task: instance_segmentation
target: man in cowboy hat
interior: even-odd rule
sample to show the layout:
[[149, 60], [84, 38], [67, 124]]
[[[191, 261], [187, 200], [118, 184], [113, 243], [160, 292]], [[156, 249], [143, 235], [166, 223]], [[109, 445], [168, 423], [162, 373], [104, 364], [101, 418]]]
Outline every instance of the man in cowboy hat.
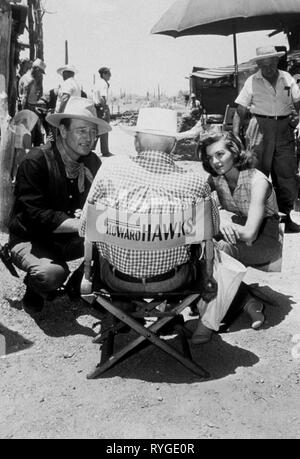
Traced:
[[192, 128], [196, 125], [200, 118], [202, 113], [202, 107], [201, 103], [197, 98], [195, 93], [191, 93], [188, 102], [186, 106], [186, 112], [183, 114], [179, 128], [179, 132], [183, 132], [188, 130]]
[[[104, 120], [109, 123], [110, 121], [110, 111], [108, 103], [109, 103], [109, 90], [110, 86], [109, 81], [111, 77], [111, 70], [107, 67], [101, 67], [98, 71], [100, 76], [100, 80], [95, 84], [93, 92], [93, 98], [98, 117]], [[107, 157], [112, 156], [112, 154], [109, 150], [108, 138], [108, 134], [100, 135], [100, 142], [101, 152], [102, 156]]]
[[70, 97], [81, 97], [81, 89], [78, 83], [75, 78], [75, 75], [77, 72], [76, 68], [72, 65], [65, 65], [58, 68], [57, 73], [63, 78], [63, 82], [59, 88], [56, 106], [55, 111], [57, 113], [61, 113], [63, 112], [68, 101]]
[[[297, 168], [294, 141], [294, 134], [291, 121], [293, 110], [300, 111], [300, 90], [294, 78], [287, 72], [278, 69], [279, 58], [286, 53], [276, 51], [274, 46], [257, 47], [255, 61], [258, 67], [258, 72], [248, 78], [236, 100], [237, 108], [233, 123], [233, 130], [236, 135], [240, 135], [240, 129], [243, 127], [248, 109], [250, 109], [251, 119], [246, 134], [246, 145], [256, 154], [258, 162], [257, 166], [267, 177], [271, 174], [278, 202], [279, 210], [286, 214], [286, 232], [300, 232], [300, 226], [291, 220], [290, 213], [298, 194]], [[299, 123], [296, 128], [299, 136]]]
[[15, 202], [9, 227], [10, 233], [9, 243], [13, 262], [18, 268], [26, 272], [24, 281], [27, 287], [23, 302], [26, 309], [36, 312], [43, 308], [44, 300], [64, 283], [69, 273], [66, 261], [83, 257], [83, 240], [78, 233], [80, 213], [87, 196], [92, 181], [101, 163], [99, 159], [91, 150], [98, 133], [108, 132], [111, 128], [105, 121], [98, 118], [92, 101], [84, 98], [70, 98], [63, 113], [47, 115], [47, 121], [59, 130], [56, 142], [30, 151], [20, 165], [17, 173], [15, 189]]
[[[143, 213], [175, 214], [205, 198], [211, 200], [215, 232], [218, 232], [218, 210], [215, 203], [211, 197], [210, 189], [201, 174], [192, 170], [187, 170], [176, 165], [171, 155], [176, 144], [177, 128], [177, 113], [172, 110], [157, 108], [142, 108], [139, 112], [136, 128], [127, 128], [126, 131], [136, 136], [134, 142], [137, 155], [121, 161], [116, 157], [105, 163], [98, 172], [88, 197], [88, 204], [98, 203], [106, 205], [127, 213], [133, 213], [142, 210]], [[149, 293], [177, 290], [193, 281], [194, 267], [191, 261], [191, 251], [189, 245], [152, 251], [151, 250], [139, 251], [121, 248], [104, 243], [99, 243], [98, 248], [100, 259], [100, 277], [112, 291], [131, 291]], [[203, 334], [203, 342], [208, 341], [213, 331], [203, 324], [201, 330]], [[86, 226], [86, 206], [82, 214], [80, 234], [84, 235]]]
[[[39, 115], [36, 109], [39, 100], [43, 93], [43, 76], [45, 73], [46, 65], [41, 59], [37, 58], [33, 63], [31, 68], [20, 78], [18, 91], [19, 93], [20, 110], [27, 109], [32, 111]], [[38, 146], [43, 143], [43, 139], [40, 127], [40, 123], [37, 123], [32, 134], [32, 142], [34, 146]]]

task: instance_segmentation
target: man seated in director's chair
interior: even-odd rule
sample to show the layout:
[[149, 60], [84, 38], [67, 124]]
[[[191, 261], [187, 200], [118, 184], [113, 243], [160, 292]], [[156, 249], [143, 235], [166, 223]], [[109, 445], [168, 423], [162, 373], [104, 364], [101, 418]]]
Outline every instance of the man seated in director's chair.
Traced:
[[[85, 273], [81, 288], [83, 298], [92, 301], [95, 286], [91, 284], [90, 271], [90, 262], [92, 258], [92, 241], [97, 243], [97, 272], [105, 289], [94, 294], [95, 300], [115, 317], [131, 327], [141, 335], [132, 346], [112, 356], [112, 349], [103, 363], [103, 347], [101, 364], [88, 377], [97, 377], [138, 344], [146, 339], [167, 352], [204, 378], [208, 374], [190, 359], [186, 358], [162, 341], [157, 335], [160, 328], [204, 294], [208, 302], [216, 295], [216, 283], [212, 275], [212, 236], [218, 232], [219, 217], [216, 205], [211, 196], [209, 187], [199, 173], [179, 167], [172, 159], [171, 153], [176, 143], [177, 116], [175, 111], [159, 108], [146, 108], [140, 110], [136, 128], [127, 128], [135, 137], [136, 157], [110, 158], [98, 172], [92, 185], [81, 219], [81, 235], [85, 237]], [[193, 247], [206, 239], [202, 246], [207, 257], [202, 272], [202, 286], [195, 282], [197, 267], [201, 262], [195, 264], [194, 259], [199, 260], [199, 251], [195, 257]], [[197, 343], [210, 341], [212, 330], [206, 327], [204, 317], [197, 327]], [[142, 326], [135, 318], [159, 317], [156, 323], [147, 328]], [[123, 310], [126, 302], [136, 306], [136, 312]], [[101, 332], [98, 342], [115, 333], [110, 329], [111, 333]], [[195, 224], [197, 211], [202, 215], [201, 225]], [[163, 306], [172, 303], [170, 317]], [[194, 228], [194, 237], [184, 239]], [[153, 302], [138, 301], [149, 297]], [[121, 327], [118, 320], [113, 331]], [[180, 230], [178, 223], [181, 217]]]

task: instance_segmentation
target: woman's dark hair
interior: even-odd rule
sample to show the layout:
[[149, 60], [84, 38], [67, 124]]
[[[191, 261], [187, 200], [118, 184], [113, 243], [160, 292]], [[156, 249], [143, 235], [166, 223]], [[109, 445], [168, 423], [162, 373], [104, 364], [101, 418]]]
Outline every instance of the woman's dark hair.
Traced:
[[223, 133], [217, 133], [210, 136], [203, 140], [200, 150], [201, 150], [201, 157], [203, 165], [204, 170], [213, 176], [217, 176], [218, 175], [213, 169], [210, 164], [210, 159], [207, 154], [207, 147], [221, 140], [223, 140], [226, 148], [232, 153], [233, 157], [234, 165], [239, 171], [249, 169], [255, 167], [255, 156], [250, 152], [245, 150], [243, 145], [239, 139], [234, 135], [232, 131], [228, 131]]

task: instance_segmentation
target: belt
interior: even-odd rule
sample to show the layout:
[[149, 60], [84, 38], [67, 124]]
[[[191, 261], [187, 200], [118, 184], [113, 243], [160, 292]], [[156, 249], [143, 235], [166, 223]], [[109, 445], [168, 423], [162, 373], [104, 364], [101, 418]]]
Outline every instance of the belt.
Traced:
[[258, 114], [256, 114], [254, 112], [253, 116], [261, 118], [269, 119], [282, 120], [287, 118], [291, 115], [275, 116], [270, 116]]
[[188, 263], [186, 263], [174, 268], [167, 272], [153, 276], [140, 278], [132, 276], [129, 275], [118, 270], [112, 266], [110, 264], [110, 268], [112, 272], [115, 276], [116, 277], [127, 282], [139, 283], [143, 283], [143, 284], [147, 283], [160, 282], [172, 278], [182, 267]]

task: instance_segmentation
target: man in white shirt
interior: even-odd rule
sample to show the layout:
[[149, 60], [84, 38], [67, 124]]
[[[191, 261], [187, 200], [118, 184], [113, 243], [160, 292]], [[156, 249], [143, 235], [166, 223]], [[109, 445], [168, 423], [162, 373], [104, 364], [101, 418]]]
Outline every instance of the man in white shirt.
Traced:
[[[39, 100], [42, 95], [43, 91], [43, 76], [45, 73], [46, 65], [41, 59], [37, 58], [33, 63], [31, 68], [20, 78], [18, 90], [19, 90], [20, 108], [22, 110], [27, 109], [32, 111], [39, 116], [37, 109], [37, 105]], [[32, 132], [32, 142], [34, 146], [38, 146], [42, 144], [44, 139], [41, 130], [41, 122], [39, 121], [35, 126]]]
[[[109, 101], [109, 88], [110, 86], [109, 81], [111, 77], [111, 73], [109, 68], [105, 67], [101, 67], [98, 71], [100, 76], [100, 80], [95, 84], [93, 94], [93, 99], [94, 103], [97, 113], [98, 118], [104, 119], [108, 124], [110, 121], [110, 112], [108, 103]], [[108, 140], [108, 133], [100, 136], [100, 143], [102, 156], [107, 157], [114, 155], [109, 151]]]
[[63, 82], [60, 87], [58, 93], [56, 106], [55, 113], [62, 113], [70, 97], [81, 97], [81, 89], [78, 83], [74, 77], [77, 72], [76, 68], [72, 65], [66, 65], [57, 69], [57, 73], [62, 76]]
[[[287, 232], [300, 232], [300, 226], [291, 220], [290, 213], [294, 206], [294, 202], [298, 195], [297, 166], [294, 141], [294, 131], [290, 124], [293, 110], [300, 110], [300, 90], [294, 78], [287, 72], [278, 69], [279, 58], [285, 53], [276, 51], [274, 46], [261, 47], [256, 50], [257, 56], [253, 59], [257, 64], [259, 70], [248, 78], [236, 100], [237, 108], [233, 123], [233, 130], [236, 135], [240, 135], [240, 128], [243, 127], [246, 115], [249, 109], [252, 116], [246, 134], [246, 147], [255, 153], [258, 161], [257, 167], [267, 176], [271, 175], [278, 202], [279, 210], [287, 215], [285, 223]], [[299, 123], [296, 128], [299, 137]]]

